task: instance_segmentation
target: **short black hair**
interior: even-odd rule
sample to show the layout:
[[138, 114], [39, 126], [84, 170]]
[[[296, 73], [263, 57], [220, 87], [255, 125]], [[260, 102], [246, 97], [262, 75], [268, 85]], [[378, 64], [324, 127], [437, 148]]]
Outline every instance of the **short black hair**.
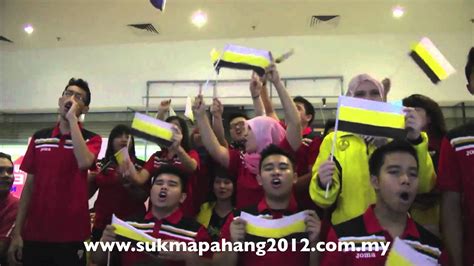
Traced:
[[10, 162], [13, 166], [14, 164], [10, 155], [2, 152], [0, 152], [0, 158], [3, 158], [9, 160], [7, 161], [11, 161]]
[[162, 174], [169, 174], [173, 175], [178, 176], [181, 182], [181, 191], [185, 193], [186, 191], [188, 177], [183, 171], [176, 167], [171, 165], [164, 165], [160, 166], [152, 180], [153, 185], [156, 179], [156, 178]]
[[304, 105], [306, 115], [310, 115], [312, 116], [309, 122], [308, 121], [308, 125], [311, 125], [314, 119], [315, 115], [315, 111], [313, 106], [308, 100], [301, 96], [297, 96], [293, 98], [293, 101], [296, 103], [300, 103]]
[[296, 172], [295, 165], [296, 165], [294, 157], [289, 154], [288, 152], [281, 148], [273, 144], [271, 144], [264, 149], [263, 149], [261, 153], [259, 154], [261, 155], [259, 163], [259, 174], [261, 171], [262, 162], [268, 157], [274, 155], [281, 155], [287, 157], [290, 161], [292, 165], [294, 172]]
[[324, 138], [325, 136], [330, 133], [329, 132], [330, 130], [335, 128], [335, 119], [328, 119], [327, 121], [326, 119], [325, 127], [323, 133]]
[[247, 120], [249, 120], [249, 118], [245, 113], [239, 112], [233, 112], [235, 113], [230, 113], [228, 117], [228, 123], [230, 126], [231, 121], [235, 119], [236, 118], [242, 117], [243, 118]]
[[65, 88], [64, 91], [66, 91], [69, 86], [76, 86], [80, 88], [86, 92], [86, 99], [84, 99], [84, 102], [85, 106], [89, 106], [89, 105], [91, 101], [91, 94], [88, 82], [80, 78], [76, 79], [75, 78], [71, 78]]
[[474, 72], [474, 47], [471, 47], [470, 52], [469, 50], [468, 59], [465, 68], [465, 75], [468, 83], [470, 82], [469, 77], [470, 79], [470, 75]]
[[393, 153], [400, 152], [408, 153], [414, 157], [417, 163], [417, 167], [419, 164], [418, 157], [416, 151], [411, 144], [404, 140], [395, 140], [391, 142], [380, 147], [374, 151], [369, 160], [369, 171], [371, 176], [379, 176], [380, 172], [385, 160], [386, 155]]
[[237, 180], [235, 176], [230, 173], [227, 169], [220, 165], [215, 164], [212, 170], [213, 176], [210, 181], [209, 186], [210, 192], [208, 196], [208, 202], [216, 202], [217, 198], [213, 190], [214, 183], [216, 178], [220, 178], [227, 179], [231, 181], [233, 185], [233, 193], [231, 198], [232, 206], [236, 206], [236, 198]]
[[182, 140], [181, 141], [181, 147], [187, 152], [191, 151], [190, 150], [190, 139], [189, 128], [187, 122], [182, 118], [178, 116], [169, 116], [165, 121], [169, 123], [174, 120], [177, 120], [181, 128], [181, 132], [183, 136]]
[[426, 96], [419, 94], [413, 94], [407, 97], [402, 100], [403, 106], [416, 108], [420, 108], [424, 109], [427, 115], [432, 122], [427, 125], [429, 137], [434, 136], [438, 138], [442, 138], [447, 132], [444, 116], [438, 103]]

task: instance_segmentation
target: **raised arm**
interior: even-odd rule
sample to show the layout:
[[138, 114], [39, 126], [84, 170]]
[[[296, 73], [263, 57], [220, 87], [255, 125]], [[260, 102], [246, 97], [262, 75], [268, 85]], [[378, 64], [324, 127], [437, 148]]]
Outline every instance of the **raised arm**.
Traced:
[[222, 104], [218, 98], [214, 98], [213, 103], [211, 107], [212, 121], [212, 127], [215, 134], [220, 144], [221, 145], [227, 148], [228, 148], [228, 144], [226, 139], [225, 138], [225, 134], [224, 130], [222, 114], [224, 109]]
[[262, 101], [261, 95], [262, 83], [260, 80], [259, 76], [254, 72], [253, 71], [252, 75], [249, 88], [251, 95], [255, 112], [255, 116], [261, 116], [265, 115], [263, 102]]
[[156, 115], [156, 119], [163, 120], [164, 122], [166, 115], [166, 114], [169, 110], [171, 103], [171, 99], [167, 100], [165, 100], [161, 101], [160, 105], [158, 109], [158, 111]]
[[203, 144], [213, 158], [215, 160], [223, 166], [227, 168], [229, 165], [229, 154], [228, 149], [220, 145], [215, 135], [210, 126], [209, 121], [206, 115], [206, 107], [202, 95], [198, 95], [195, 99], [193, 109], [195, 116], [197, 124], [199, 128]]
[[269, 79], [275, 87], [281, 101], [285, 116], [285, 122], [287, 126], [286, 133], [286, 137], [289, 143], [295, 152], [300, 147], [302, 139], [301, 134], [301, 122], [298, 113], [297, 109], [293, 101], [289, 95], [281, 80], [277, 69], [275, 64], [272, 64], [267, 70], [267, 74]]
[[265, 75], [263, 79], [262, 88], [260, 94], [261, 99], [264, 106], [266, 116], [273, 118], [278, 121], [279, 121], [279, 119], [273, 107], [273, 105], [270, 97], [268, 91], [266, 84], [267, 84], [267, 75]]

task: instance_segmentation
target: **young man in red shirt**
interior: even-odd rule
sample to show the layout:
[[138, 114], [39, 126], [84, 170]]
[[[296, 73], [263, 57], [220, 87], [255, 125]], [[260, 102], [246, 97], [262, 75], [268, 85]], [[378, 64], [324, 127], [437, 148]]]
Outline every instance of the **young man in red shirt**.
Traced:
[[94, 166], [101, 146], [101, 136], [84, 129], [78, 119], [81, 114], [87, 113], [91, 99], [91, 94], [87, 81], [71, 78], [58, 100], [59, 110], [59, 120], [55, 127], [39, 130], [32, 137], [20, 168], [28, 174], [21, 198], [9, 252], [10, 259], [16, 263], [23, 261], [24, 266], [33, 265], [86, 265], [86, 255], [83, 242], [90, 237], [90, 220], [88, 208], [88, 190], [87, 177], [88, 169]]
[[[451, 264], [456, 266], [467, 265], [474, 265], [474, 230], [473, 226], [474, 222], [474, 123], [471, 122], [450, 131], [442, 142], [439, 163], [439, 167], [438, 188], [442, 191], [441, 208], [441, 223], [444, 240], [450, 256]], [[465, 69], [465, 73], [468, 84], [467, 87], [470, 93], [474, 95], [474, 46], [470, 51]]]
[[327, 242], [343, 242], [354, 243], [356, 249], [362, 247], [361, 242], [374, 242], [379, 244], [379, 250], [350, 250], [330, 252], [323, 252], [321, 265], [325, 266], [330, 265], [385, 265], [389, 253], [388, 247], [397, 237], [420, 253], [420, 256], [425, 256], [434, 263], [438, 263], [441, 256], [441, 244], [438, 238], [418, 224], [407, 214], [416, 196], [418, 187], [418, 160], [416, 151], [410, 144], [404, 141], [393, 141], [374, 151], [369, 161], [370, 181], [376, 192], [376, 204], [369, 207], [364, 214], [334, 226], [329, 230]]
[[[157, 171], [150, 193], [151, 208], [148, 214], [143, 217], [130, 218], [127, 222], [138, 230], [164, 242], [202, 242], [200, 241], [210, 242], [210, 238], [205, 228], [193, 219], [184, 217], [180, 205], [186, 198], [185, 188], [186, 188], [187, 177], [179, 168], [172, 166], [166, 165], [160, 167]], [[113, 256], [119, 256], [121, 266], [144, 265], [151, 265], [154, 263], [161, 265], [197, 265], [201, 262], [205, 262], [211, 253], [205, 253], [205, 257], [199, 257], [198, 253], [172, 250], [156, 252], [155, 253], [133, 252], [112, 253]], [[124, 239], [115, 234], [115, 229], [112, 225], [108, 225], [105, 229], [100, 242], [112, 242]], [[92, 258], [94, 262], [102, 264], [107, 264], [107, 253], [100, 249], [100, 246], [98, 251], [93, 253]]]
[[0, 265], [6, 265], [7, 261], [7, 252], [10, 242], [10, 235], [13, 228], [17, 212], [19, 200], [10, 193], [14, 180], [14, 165], [11, 159], [10, 155], [0, 152]]
[[[294, 161], [288, 153], [279, 147], [271, 145], [262, 151], [260, 162], [260, 172], [257, 178], [258, 183], [263, 187], [264, 192], [264, 196], [258, 204], [241, 209], [235, 211], [229, 215], [221, 231], [221, 239], [233, 242], [243, 242], [247, 241], [258, 242], [267, 242], [265, 250], [269, 250], [268, 238], [253, 235], [248, 233], [246, 229], [246, 221], [240, 218], [242, 211], [255, 216], [265, 217], [267, 219], [278, 219], [298, 213], [299, 209], [295, 200], [292, 194], [293, 187], [297, 180], [297, 175], [295, 171]], [[294, 251], [289, 246], [284, 250], [280, 250], [276, 252], [267, 252], [263, 256], [259, 256], [258, 252], [245, 251], [243, 252], [230, 251], [217, 253], [214, 254], [214, 260], [215, 264], [228, 266], [239, 265], [251, 266], [256, 265], [270, 265], [274, 266], [283, 265], [316, 265], [319, 259], [317, 252], [302, 252], [302, 238], [306, 239], [310, 247], [315, 247], [319, 237], [321, 223], [318, 217], [314, 211], [308, 210], [305, 218], [306, 232], [302, 233], [294, 233], [285, 237], [286, 243], [293, 243], [295, 239], [298, 244]], [[281, 241], [276, 238], [276, 242]]]

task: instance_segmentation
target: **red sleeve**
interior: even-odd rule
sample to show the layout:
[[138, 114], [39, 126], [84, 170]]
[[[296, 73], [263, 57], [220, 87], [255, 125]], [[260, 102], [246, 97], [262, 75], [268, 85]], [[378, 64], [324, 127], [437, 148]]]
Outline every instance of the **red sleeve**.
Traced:
[[143, 168], [143, 169], [147, 170], [150, 174], [150, 176], [153, 176], [154, 171], [156, 170], [154, 166], [154, 164], [156, 153], [152, 154], [154, 155], [151, 155], [147, 162], [145, 164]]
[[[344, 262], [344, 255], [343, 253], [336, 250], [337, 251], [331, 252], [325, 252], [321, 253], [320, 266], [333, 266], [331, 265], [337, 266], [342, 265], [346, 265]], [[329, 230], [328, 235], [326, 241], [326, 243], [331, 242], [338, 243], [338, 238], [336, 233], [332, 227]]]
[[90, 139], [86, 142], [87, 147], [91, 153], [93, 153], [94, 156], [96, 160], [101, 150], [102, 138], [98, 135], [96, 135]]
[[444, 138], [441, 145], [441, 149], [439, 161], [439, 175], [437, 181], [437, 185], [440, 190], [445, 191], [450, 191], [461, 192], [462, 190], [461, 173], [458, 171], [461, 169], [456, 158], [456, 154], [454, 149], [447, 138]]
[[10, 235], [16, 218], [18, 207], [18, 201], [14, 201], [16, 202], [12, 202], [6, 206], [5, 210], [0, 210], [0, 240], [4, 239], [8, 239]]
[[228, 170], [230, 175], [238, 177], [238, 170], [239, 168], [242, 164], [242, 158], [239, 156], [241, 155], [239, 150], [237, 149], [229, 149], [229, 161]]
[[197, 167], [195, 171], [196, 173], [200, 168], [200, 157], [197, 151], [193, 149], [189, 151], [188, 154], [191, 158], [195, 160], [197, 164]]
[[220, 239], [224, 239], [228, 241], [232, 240], [231, 239], [230, 232], [230, 225], [234, 218], [234, 213], [230, 213], [221, 229], [220, 238]]
[[314, 137], [312, 142], [309, 147], [309, 152], [308, 161], [309, 169], [311, 169], [315, 162], [319, 154], [319, 150], [322, 142], [322, 139], [321, 138], [317, 136], [318, 137]]
[[35, 168], [36, 170], [35, 163], [35, 158], [34, 160], [35, 152], [35, 140], [36, 139], [32, 138], [31, 139], [26, 152], [23, 159], [22, 163], [20, 167], [21, 170], [29, 174], [35, 174]]
[[[205, 227], [201, 226], [197, 233], [195, 240], [197, 242], [206, 242], [210, 244], [212, 240], [207, 231]], [[209, 250], [203, 254], [203, 257], [208, 258], [212, 258], [213, 254], [213, 253]]]
[[284, 120], [280, 120], [279, 123], [284, 129], [287, 129], [287, 125], [285, 124]]

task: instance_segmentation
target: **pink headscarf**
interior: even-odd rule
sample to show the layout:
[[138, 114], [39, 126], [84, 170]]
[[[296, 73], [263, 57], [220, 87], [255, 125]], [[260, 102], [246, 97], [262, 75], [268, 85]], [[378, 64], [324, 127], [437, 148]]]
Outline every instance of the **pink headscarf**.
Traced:
[[380, 95], [383, 100], [384, 96], [384, 88], [381, 82], [380, 82], [369, 75], [367, 74], [360, 74], [354, 77], [353, 77], [349, 83], [348, 90], [345, 96], [349, 96], [353, 97], [356, 90], [361, 84], [362, 82], [366, 81], [371, 83], [376, 86], [379, 91]]
[[255, 153], [245, 153], [244, 158], [246, 165], [250, 172], [254, 174], [258, 174], [260, 157], [260, 152], [268, 146], [268, 145], [273, 144], [279, 145], [282, 142], [286, 135], [286, 131], [279, 123], [279, 122], [272, 118], [263, 116], [260, 116], [246, 121], [246, 124], [249, 126], [256, 138], [257, 149]]

